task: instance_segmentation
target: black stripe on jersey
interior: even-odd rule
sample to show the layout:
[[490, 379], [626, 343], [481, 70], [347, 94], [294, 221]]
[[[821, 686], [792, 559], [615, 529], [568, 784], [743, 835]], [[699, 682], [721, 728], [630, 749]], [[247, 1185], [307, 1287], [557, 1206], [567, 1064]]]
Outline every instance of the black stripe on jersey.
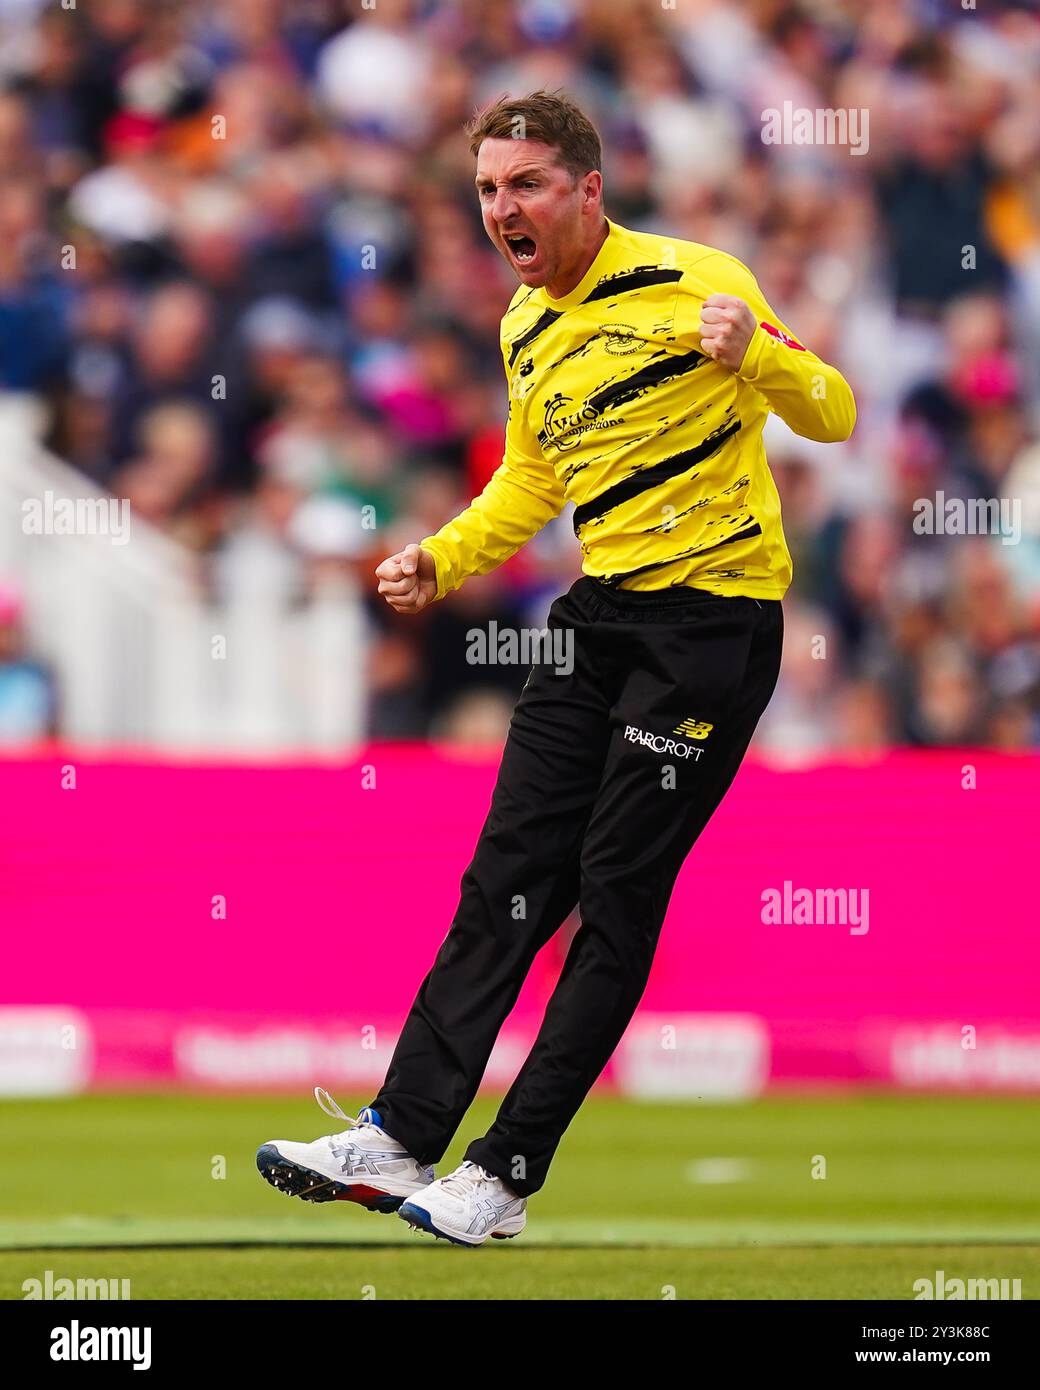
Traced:
[[614, 508], [646, 491], [669, 481], [715, 454], [725, 442], [742, 428], [741, 420], [733, 420], [707, 435], [698, 445], [659, 461], [632, 474], [610, 487], [593, 499], [574, 508], [573, 519], [575, 534], [579, 534], [580, 528]]
[[510, 344], [509, 367], [513, 365], [519, 353], [544, 331], [550, 327], [561, 315], [563, 311], [554, 311], [547, 308], [530, 328]]
[[507, 318], [523, 309], [535, 292], [534, 288], [528, 288], [527, 292], [506, 310], [502, 322]]
[[617, 407], [639, 396], [649, 389], [675, 377], [691, 371], [710, 359], [696, 350], [681, 354], [662, 353], [658, 358], [630, 376], [612, 382], [597, 394], [588, 398], [587, 405], [600, 413]]
[[650, 285], [674, 282], [682, 278], [683, 270], [652, 266], [645, 266], [629, 271], [620, 272], [599, 282], [581, 303], [585, 304], [601, 299], [642, 289]]
[[[602, 281], [596, 285], [582, 303], [586, 304], [601, 299], [642, 289], [654, 284], [674, 282], [682, 278], [683, 270], [649, 266], [619, 273]], [[532, 327], [510, 344], [509, 366], [513, 365], [519, 353], [561, 316], [563, 311], [546, 309]]]
[[677, 563], [695, 556], [706, 554], [736, 542], [763, 534], [759, 523], [755, 522], [721, 541], [699, 549], [689, 549], [669, 558], [656, 562], [649, 563], [631, 570], [601, 577], [601, 582], [614, 587], [633, 577]]
[[751, 538], [762, 534], [762, 528], [758, 522], [752, 522], [749, 526], [713, 544], [690, 551], [690, 555], [703, 555], [738, 541]]

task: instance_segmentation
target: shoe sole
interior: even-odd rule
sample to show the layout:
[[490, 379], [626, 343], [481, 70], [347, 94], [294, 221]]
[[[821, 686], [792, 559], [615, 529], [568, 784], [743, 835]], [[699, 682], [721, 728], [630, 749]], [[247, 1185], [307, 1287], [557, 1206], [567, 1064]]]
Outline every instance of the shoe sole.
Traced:
[[262, 1177], [280, 1192], [306, 1201], [321, 1202], [340, 1200], [354, 1202], [367, 1210], [393, 1215], [407, 1198], [382, 1192], [378, 1189], [362, 1184], [344, 1184], [287, 1159], [272, 1145], [263, 1145], [257, 1152], [256, 1165]]
[[[426, 1210], [413, 1204], [410, 1200], [404, 1200], [397, 1213], [408, 1225], [422, 1233], [434, 1234], [435, 1239], [443, 1239], [458, 1246], [469, 1249], [479, 1248], [485, 1241], [470, 1242], [451, 1235], [437, 1227]], [[497, 1240], [512, 1239], [522, 1232], [492, 1232], [489, 1238]]]

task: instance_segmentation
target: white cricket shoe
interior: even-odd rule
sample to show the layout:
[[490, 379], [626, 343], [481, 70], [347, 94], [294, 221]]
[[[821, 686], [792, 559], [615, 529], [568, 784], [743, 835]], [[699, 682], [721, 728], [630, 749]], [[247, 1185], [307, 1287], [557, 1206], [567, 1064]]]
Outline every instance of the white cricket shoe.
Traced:
[[518, 1196], [499, 1178], [468, 1159], [452, 1173], [433, 1182], [401, 1205], [397, 1214], [413, 1227], [458, 1244], [472, 1247], [480, 1245], [489, 1237], [500, 1239], [512, 1238], [521, 1233], [526, 1225], [526, 1199]]
[[382, 1213], [395, 1212], [406, 1198], [423, 1190], [434, 1181], [434, 1169], [423, 1167], [401, 1145], [381, 1128], [379, 1112], [365, 1107], [356, 1119], [345, 1115], [328, 1092], [315, 1086], [314, 1095], [323, 1112], [348, 1122], [347, 1130], [306, 1143], [282, 1140], [267, 1141], [257, 1152], [256, 1163], [261, 1175], [279, 1191], [310, 1201], [348, 1200]]

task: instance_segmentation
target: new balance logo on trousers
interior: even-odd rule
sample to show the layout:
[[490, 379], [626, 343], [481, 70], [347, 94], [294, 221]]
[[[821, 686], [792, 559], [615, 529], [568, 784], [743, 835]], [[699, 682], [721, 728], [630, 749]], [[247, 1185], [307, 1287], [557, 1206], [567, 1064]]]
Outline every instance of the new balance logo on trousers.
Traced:
[[[275, 1186], [311, 1201], [345, 1197], [379, 1211], [396, 1210], [414, 1226], [468, 1246], [522, 1231], [526, 1198], [541, 1189], [562, 1135], [616, 1047], [644, 991], [675, 879], [687, 854], [730, 786], [779, 675], [783, 625], [780, 601], [718, 596], [688, 587], [631, 593], [584, 576], [551, 606], [548, 627], [573, 632], [574, 664], [568, 675], [535, 665], [515, 708], [490, 809], [462, 884], [457, 912], [401, 1031], [383, 1086], [354, 1128], [308, 1146], [274, 1140], [261, 1149], [257, 1164]], [[535, 1042], [487, 1134], [469, 1144], [461, 1169], [435, 1182], [429, 1167], [442, 1157], [476, 1094], [496, 1038], [537, 953], [576, 906], [581, 920]]]

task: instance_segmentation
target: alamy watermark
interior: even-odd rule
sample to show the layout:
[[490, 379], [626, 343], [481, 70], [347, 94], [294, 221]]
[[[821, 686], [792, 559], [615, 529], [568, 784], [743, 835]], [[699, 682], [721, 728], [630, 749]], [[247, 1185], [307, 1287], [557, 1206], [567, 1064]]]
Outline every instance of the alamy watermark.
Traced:
[[806, 145], [848, 145], [851, 155], [864, 156], [869, 150], [869, 110], [865, 108], [815, 108], [795, 107], [792, 101], [786, 99], [781, 108], [765, 108], [761, 114], [762, 127], [761, 138], [763, 144]]
[[52, 1329], [50, 1355], [51, 1361], [131, 1361], [133, 1371], [150, 1369], [152, 1363], [151, 1350], [151, 1327], [112, 1326], [96, 1327], [80, 1323], [79, 1319], [73, 1319], [68, 1327], [59, 1326]]
[[936, 1270], [934, 1280], [924, 1276], [913, 1283], [915, 1301], [922, 1300], [1021, 1300], [1022, 1280], [1018, 1279], [977, 1277], [968, 1279], [948, 1278], [943, 1270]]
[[869, 888], [795, 888], [792, 881], [785, 880], [781, 889], [767, 888], [762, 890], [761, 922], [768, 924], [801, 925], [848, 925], [850, 935], [865, 935], [869, 930]]
[[1004, 545], [1019, 544], [1022, 532], [1022, 503], [1020, 498], [947, 498], [945, 492], [938, 490], [933, 498], [924, 497], [915, 499], [913, 505], [914, 517], [912, 528], [915, 534], [956, 535], [997, 535]]
[[495, 620], [491, 620], [486, 630], [482, 628], [469, 629], [466, 634], [467, 641], [466, 660], [470, 665], [528, 665], [545, 664], [555, 666], [557, 675], [570, 675], [574, 666], [574, 629], [560, 627], [549, 629], [499, 627]]
[[129, 541], [130, 521], [130, 500], [111, 497], [80, 497], [74, 498], [57, 496], [48, 488], [41, 498], [26, 498], [22, 504], [22, 532], [27, 535], [94, 535], [109, 536], [114, 544], [125, 544]]
[[129, 1278], [116, 1279], [102, 1278], [81, 1278], [56, 1277], [53, 1270], [48, 1269], [43, 1272], [43, 1278], [30, 1277], [21, 1282], [25, 1301], [42, 1300], [127, 1300], [131, 1298]]

